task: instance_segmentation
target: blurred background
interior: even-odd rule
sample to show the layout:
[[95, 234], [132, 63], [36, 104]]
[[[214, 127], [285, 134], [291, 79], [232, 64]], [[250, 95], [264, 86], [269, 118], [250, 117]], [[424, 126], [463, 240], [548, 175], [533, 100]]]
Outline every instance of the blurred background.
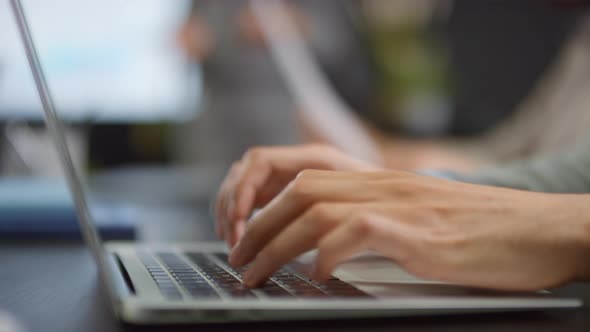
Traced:
[[[446, 169], [467, 172], [484, 167], [547, 153], [570, 146], [582, 137], [590, 123], [588, 88], [590, 84], [590, 42], [585, 1], [537, 0], [362, 0], [261, 0], [255, 1], [171, 0], [86, 1], [66, 0], [24, 0], [24, 5], [58, 111], [68, 125], [67, 134], [76, 164], [85, 178], [108, 236], [149, 240], [186, 240], [212, 237], [209, 225], [209, 203], [230, 164], [252, 146], [323, 142], [391, 168], [411, 170]], [[63, 183], [58, 159], [43, 126], [41, 108], [7, 0], [0, 0], [0, 167], [2, 178], [0, 185], [0, 234], [7, 236], [65, 236], [65, 230], [55, 231], [54, 223], [74, 213]], [[36, 222], [40, 215], [55, 217], [41, 226]], [[176, 227], [162, 227], [162, 220], [177, 221]]]
[[[335, 146], [352, 155], [394, 169], [428, 172], [470, 172], [567, 149], [583, 139], [590, 127], [590, 35], [588, 0], [259, 0], [245, 1], [193, 0], [21, 0], [58, 113], [66, 124], [65, 132], [73, 160], [84, 181], [94, 222], [104, 240], [170, 241], [215, 240], [211, 203], [228, 168], [250, 147], [318, 142]], [[11, 308], [18, 321], [0, 311], [0, 330], [18, 331], [48, 314], [51, 322], [63, 318], [46, 307], [58, 300], [59, 284], [47, 288], [46, 279], [34, 276], [51, 276], [85, 299], [70, 305], [96, 308], [84, 278], [62, 279], [60, 273], [94, 269], [93, 264], [79, 264], [83, 249], [73, 201], [65, 184], [59, 159], [44, 125], [42, 108], [7, 0], [0, 0], [0, 227], [1, 261], [10, 268], [0, 269], [0, 283], [14, 287], [17, 299], [0, 297], [0, 307]], [[30, 288], [40, 288], [39, 293], [28, 293]], [[88, 310], [94, 320], [103, 318]]]

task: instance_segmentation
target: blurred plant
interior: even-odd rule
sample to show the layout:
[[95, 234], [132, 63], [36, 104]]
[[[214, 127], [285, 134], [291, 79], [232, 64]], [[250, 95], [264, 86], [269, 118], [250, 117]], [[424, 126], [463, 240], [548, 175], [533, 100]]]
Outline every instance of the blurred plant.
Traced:
[[426, 0], [398, 0], [394, 1], [374, 0], [363, 1], [363, 9], [366, 19], [367, 37], [377, 69], [378, 81], [372, 116], [376, 122], [403, 131], [420, 134], [435, 133], [444, 129], [448, 109], [449, 81], [448, 64], [444, 44], [437, 39], [431, 25], [434, 16], [440, 8], [441, 2]]

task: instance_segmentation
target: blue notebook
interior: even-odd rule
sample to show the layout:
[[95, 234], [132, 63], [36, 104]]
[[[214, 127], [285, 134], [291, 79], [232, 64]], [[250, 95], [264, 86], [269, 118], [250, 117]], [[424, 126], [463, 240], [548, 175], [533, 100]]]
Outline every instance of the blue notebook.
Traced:
[[[26, 177], [20, 178], [8, 178], [0, 179], [0, 237], [6, 238], [79, 239], [81, 235], [73, 202], [65, 183], [61, 179]], [[133, 208], [120, 204], [95, 203], [92, 199], [90, 203], [90, 211], [99, 232], [104, 239], [133, 239], [135, 235], [136, 212]]]

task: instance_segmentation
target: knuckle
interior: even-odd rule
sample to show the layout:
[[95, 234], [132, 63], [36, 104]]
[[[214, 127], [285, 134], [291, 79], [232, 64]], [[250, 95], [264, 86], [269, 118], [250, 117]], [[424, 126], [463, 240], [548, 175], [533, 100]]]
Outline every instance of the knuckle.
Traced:
[[230, 174], [236, 172], [240, 167], [241, 163], [240, 161], [236, 161], [234, 162], [233, 162], [230, 168], [229, 172]]
[[427, 250], [440, 250], [445, 247], [443, 238], [446, 236], [445, 232], [436, 227], [425, 230], [422, 234], [420, 241]]
[[329, 204], [323, 203], [318, 203], [320, 204], [315, 204], [310, 210], [310, 217], [313, 219], [327, 219], [331, 217], [332, 212], [332, 208]]
[[291, 199], [300, 200], [306, 200], [310, 194], [310, 190], [311, 182], [308, 176], [298, 176], [290, 182], [286, 189], [288, 194]]
[[332, 204], [324, 203], [320, 203], [312, 206], [305, 215], [303, 219], [304, 223], [311, 227], [317, 227], [324, 228], [324, 226], [330, 225], [334, 219], [334, 207]]
[[[458, 258], [462, 257], [462, 255], [456, 255], [462, 253], [467, 252], [467, 248], [469, 245], [469, 241], [465, 237], [458, 235], [454, 235], [448, 236], [443, 237], [439, 240], [442, 248], [446, 249], [445, 251], [449, 253], [449, 258]], [[458, 260], [452, 259], [452, 262], [457, 263], [461, 263]]]
[[255, 162], [263, 159], [266, 154], [266, 148], [262, 147], [255, 147], [248, 149], [244, 156], [244, 159], [250, 160]]
[[432, 249], [447, 250], [460, 250], [464, 249], [467, 245], [467, 239], [459, 234], [455, 234], [446, 229], [439, 227], [434, 226], [429, 229], [423, 233], [422, 242], [426, 244], [426, 246]]
[[235, 180], [239, 173], [240, 164], [236, 161], [231, 167], [223, 181], [220, 187], [219, 193], [222, 193], [230, 189], [234, 183]]
[[240, 169], [241, 169], [241, 165], [242, 165], [240, 161], [237, 161], [233, 163], [229, 169], [224, 180], [224, 184], [229, 182], [238, 174]]
[[389, 183], [385, 185], [391, 189], [393, 194], [399, 197], [412, 197], [416, 195], [416, 194], [420, 192], [420, 186], [404, 178], [399, 179], [394, 179]]
[[239, 195], [242, 194], [246, 187], [247, 188], [250, 184], [250, 179], [246, 177], [242, 177], [244, 178], [239, 179], [237, 184], [235, 185], [234, 192], [235, 195]]
[[331, 153], [337, 152], [338, 150], [332, 146], [328, 144], [322, 143], [311, 143], [313, 144], [309, 144], [308, 147], [310, 150], [314, 150], [319, 152], [326, 153], [330, 154]]
[[295, 181], [300, 181], [306, 182], [313, 178], [316, 173], [317, 175], [317, 171], [310, 169], [304, 169], [298, 173], [295, 179]]
[[422, 239], [423, 247], [423, 251], [431, 253], [430, 258], [435, 261], [431, 262], [437, 265], [439, 271], [452, 270], [460, 269], [465, 264], [468, 242], [465, 238], [461, 236], [448, 234], [447, 232], [431, 231], [425, 234]]
[[360, 215], [354, 217], [350, 223], [350, 230], [360, 238], [365, 239], [373, 235], [376, 229], [375, 223], [373, 222], [371, 218], [365, 215]]
[[450, 218], [454, 215], [456, 210], [455, 206], [447, 204], [440, 204], [433, 206], [426, 211], [429, 213], [429, 217], [434, 218], [440, 219], [447, 220]]

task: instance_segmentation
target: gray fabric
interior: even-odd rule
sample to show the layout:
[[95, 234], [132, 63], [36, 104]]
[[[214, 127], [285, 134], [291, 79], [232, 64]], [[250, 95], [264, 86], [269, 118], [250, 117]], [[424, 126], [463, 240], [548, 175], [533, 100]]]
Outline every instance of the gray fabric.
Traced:
[[505, 167], [489, 168], [471, 175], [443, 172], [426, 171], [421, 173], [465, 182], [513, 188], [533, 191], [557, 193], [590, 193], [590, 136], [585, 142], [570, 150], [526, 161], [515, 162]]
[[246, 43], [238, 32], [238, 22], [240, 14], [247, 2], [241, 1], [194, 0], [194, 9], [207, 23], [214, 39], [213, 53], [202, 63], [205, 83], [205, 101], [202, 106], [204, 111], [198, 119], [177, 128], [175, 139], [175, 156], [182, 163], [214, 164], [220, 169], [226, 169], [234, 161], [240, 158], [248, 148], [261, 145], [278, 145], [293, 144], [299, 141], [293, 102], [267, 50], [257, 46]]

